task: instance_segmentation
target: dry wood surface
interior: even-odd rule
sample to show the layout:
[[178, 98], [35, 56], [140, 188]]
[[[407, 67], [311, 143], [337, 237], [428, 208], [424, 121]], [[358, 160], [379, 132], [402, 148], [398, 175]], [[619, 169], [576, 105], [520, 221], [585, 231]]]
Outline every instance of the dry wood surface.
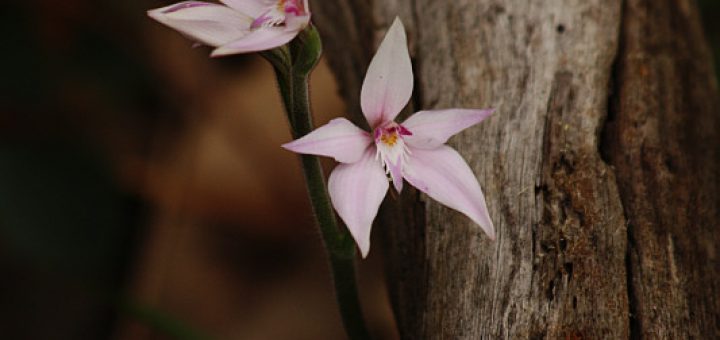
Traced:
[[361, 121], [358, 101], [362, 79], [372, 54], [396, 14], [407, 27], [417, 83], [411, 109], [472, 108], [497, 107], [493, 117], [453, 138], [450, 143], [467, 159], [482, 185], [498, 233], [493, 243], [470, 220], [411, 189], [386, 201], [375, 229], [383, 238], [388, 265], [387, 275], [400, 332], [405, 339], [525, 339], [720, 338], [718, 232], [720, 217], [720, 135], [718, 90], [695, 3], [688, 0], [453, 0], [399, 0], [377, 1], [338, 0], [313, 2], [314, 19], [323, 34], [327, 54], [355, 121]]

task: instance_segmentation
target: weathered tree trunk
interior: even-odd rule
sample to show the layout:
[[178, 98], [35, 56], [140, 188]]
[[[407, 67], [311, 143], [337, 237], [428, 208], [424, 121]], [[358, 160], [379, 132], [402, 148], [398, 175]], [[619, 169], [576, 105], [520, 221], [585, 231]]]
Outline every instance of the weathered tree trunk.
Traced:
[[720, 233], [716, 230], [720, 220], [720, 128], [718, 92], [695, 5], [691, 0], [453, 0], [398, 0], [376, 1], [340, 0], [314, 2], [315, 21], [324, 35], [328, 57], [337, 74], [343, 94], [357, 117], [360, 87], [368, 61], [395, 15], [402, 17], [409, 34], [417, 84], [412, 105], [416, 110], [455, 107], [498, 107], [494, 117], [450, 140], [474, 168], [485, 193], [499, 235], [493, 243], [470, 220], [410, 189], [399, 200], [388, 199], [375, 229], [385, 233], [389, 283], [401, 335], [408, 339], [555, 338], [578, 339], [665, 338], [720, 338]]

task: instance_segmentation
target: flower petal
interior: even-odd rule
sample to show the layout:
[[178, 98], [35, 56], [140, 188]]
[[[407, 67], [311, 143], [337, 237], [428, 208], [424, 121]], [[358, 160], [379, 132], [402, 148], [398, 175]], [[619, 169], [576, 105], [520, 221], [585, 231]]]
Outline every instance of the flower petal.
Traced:
[[375, 147], [369, 147], [363, 156], [358, 162], [350, 164], [339, 164], [330, 175], [328, 186], [332, 203], [339, 215], [345, 223], [360, 249], [363, 258], [367, 256], [370, 246], [370, 234], [373, 222], [389, 186], [388, 181], [380, 163], [375, 159]]
[[288, 29], [284, 27], [272, 27], [264, 28], [264, 27], [253, 30], [245, 36], [219, 47], [212, 52], [211, 57], [217, 57], [235, 54], [247, 53], [268, 50], [284, 45], [293, 39], [300, 31], [293, 29]]
[[277, 4], [277, 0], [219, 0], [228, 6], [249, 16], [255, 18], [271, 7]]
[[482, 121], [493, 113], [494, 109], [477, 110], [467, 109], [449, 109], [445, 110], [420, 111], [414, 114], [401, 124], [413, 134], [404, 138], [408, 144], [416, 148], [435, 148], [446, 143], [448, 139], [457, 133]]
[[286, 30], [299, 32], [303, 30], [307, 26], [309, 25], [310, 20], [311, 16], [309, 15], [302, 15], [298, 16], [294, 15], [287, 15], [285, 21], [285, 28]]
[[358, 161], [364, 154], [368, 146], [372, 143], [372, 139], [367, 132], [357, 127], [345, 118], [338, 118], [332, 120], [327, 124], [298, 139], [286, 144], [282, 145], [283, 148], [297, 153], [318, 155], [332, 157], [339, 162], [344, 163], [353, 163]]
[[402, 168], [403, 164], [403, 159], [398, 159], [394, 165], [392, 162], [387, 163], [388, 168], [392, 181], [394, 187], [398, 193], [401, 193], [403, 186]]
[[198, 1], [186, 1], [169, 6], [148, 11], [150, 17], [184, 34], [197, 41], [210, 46], [216, 47], [241, 38], [247, 34], [252, 19], [226, 6]]
[[309, 4], [309, 0], [303, 0], [303, 9], [305, 14], [310, 15], [311, 13]]
[[495, 231], [489, 215], [484, 196], [477, 180], [472, 171], [458, 152], [448, 146], [444, 145], [432, 150], [422, 149], [413, 149], [405, 169], [405, 178], [409, 183], [439, 202], [466, 215], [482, 228], [490, 239], [495, 239]]
[[397, 17], [386, 35], [377, 52], [370, 64], [361, 91], [361, 106], [367, 120], [371, 127], [374, 128], [383, 123], [392, 121], [408, 102], [411, 96], [413, 88], [413, 76], [411, 62], [408, 50], [405, 31], [402, 22]]

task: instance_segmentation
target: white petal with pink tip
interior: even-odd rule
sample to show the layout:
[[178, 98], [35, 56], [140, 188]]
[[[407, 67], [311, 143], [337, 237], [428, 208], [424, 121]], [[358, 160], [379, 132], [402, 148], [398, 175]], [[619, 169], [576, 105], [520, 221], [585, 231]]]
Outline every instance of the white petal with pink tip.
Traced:
[[211, 56], [217, 57], [229, 55], [262, 51], [272, 49], [283, 45], [289, 42], [297, 35], [297, 31], [290, 31], [280, 27], [275, 27], [271, 28], [265, 28], [254, 30], [242, 38], [233, 41], [219, 47], [212, 52]]
[[387, 178], [379, 162], [375, 157], [375, 150], [370, 146], [363, 156], [358, 162], [350, 164], [339, 164], [331, 173], [328, 184], [329, 193], [334, 207], [346, 225], [361, 251], [362, 256], [366, 257], [370, 248], [370, 235], [373, 222], [389, 186]]
[[283, 145], [284, 148], [297, 153], [318, 155], [323, 156], [332, 157], [337, 161], [343, 163], [350, 163], [357, 162], [366, 151], [372, 140], [368, 133], [357, 127], [345, 118], [332, 119], [328, 124], [322, 126], [303, 137]]
[[269, 8], [278, 2], [274, 0], [219, 0], [224, 4], [251, 17], [256, 18]]
[[371, 128], [375, 128], [384, 123], [391, 122], [407, 104], [412, 95], [413, 87], [413, 75], [411, 62], [407, 47], [406, 33], [400, 19], [396, 18], [393, 24], [388, 31], [369, 67], [361, 91], [361, 102], [362, 110]]
[[444, 110], [421, 111], [414, 114], [401, 124], [414, 134], [405, 138], [406, 142], [413, 147], [420, 148], [436, 148], [446, 143], [449, 138], [463, 130], [479, 123], [491, 115], [494, 110], [492, 109], [479, 110], [469, 109], [448, 109]]
[[411, 184], [432, 198], [445, 205], [461, 212], [467, 216], [480, 226], [491, 239], [495, 239], [494, 227], [490, 218], [483, 193], [477, 179], [468, 165], [458, 152], [447, 146], [441, 146], [433, 150], [419, 149], [413, 149], [408, 165], [405, 169], [405, 179]]
[[221, 0], [228, 6], [198, 1], [187, 1], [154, 10], [148, 11], [149, 16], [166, 25], [177, 30], [202, 44], [217, 47], [212, 53], [214, 57], [268, 50], [287, 44], [309, 25], [310, 19], [310, 13], [306, 0]]
[[148, 11], [150, 17], [180, 32], [201, 43], [211, 46], [216, 47], [241, 38], [247, 34], [252, 18], [225, 6], [210, 3], [195, 1], [187, 1], [170, 6]]

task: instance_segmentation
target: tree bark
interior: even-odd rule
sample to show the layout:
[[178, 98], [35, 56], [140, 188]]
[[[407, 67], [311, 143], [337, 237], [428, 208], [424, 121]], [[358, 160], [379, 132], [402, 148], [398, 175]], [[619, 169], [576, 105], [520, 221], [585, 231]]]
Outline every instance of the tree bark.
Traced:
[[720, 217], [720, 135], [718, 90], [695, 4], [689, 0], [453, 0], [403, 0], [369, 1], [338, 0], [313, 3], [314, 19], [324, 36], [328, 58], [356, 121], [360, 121], [359, 94], [367, 64], [393, 18], [399, 14], [408, 30], [416, 80], [412, 109], [471, 108], [497, 107], [494, 117], [450, 140], [469, 162], [483, 187], [499, 237], [492, 243], [470, 220], [410, 189], [398, 199], [387, 199], [374, 229], [384, 234], [390, 291], [401, 335], [407, 339], [478, 339], [482, 338], [587, 339], [720, 337], [720, 261], [717, 254], [720, 237], [716, 230]]

